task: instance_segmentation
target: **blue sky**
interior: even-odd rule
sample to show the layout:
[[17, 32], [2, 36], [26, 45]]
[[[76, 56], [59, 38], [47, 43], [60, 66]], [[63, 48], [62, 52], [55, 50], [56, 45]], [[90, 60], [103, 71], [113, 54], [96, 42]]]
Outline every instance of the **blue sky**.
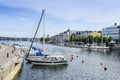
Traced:
[[[0, 36], [4, 36], [21, 37], [29, 37], [33, 36], [34, 32], [39, 20], [39, 18], [41, 15], [41, 10], [44, 9], [46, 10], [45, 17], [45, 25], [46, 35], [48, 34], [51, 36], [57, 34], [66, 30], [69, 28], [71, 30], [79, 30], [77, 31], [86, 30], [94, 30], [92, 31], [98, 30], [96, 31], [101, 30], [106, 27], [111, 26], [116, 22], [116, 23], [120, 24], [120, 4], [119, 6], [120, 0], [0, 0]], [[42, 25], [41, 25], [38, 33], [37, 36], [42, 36]]]

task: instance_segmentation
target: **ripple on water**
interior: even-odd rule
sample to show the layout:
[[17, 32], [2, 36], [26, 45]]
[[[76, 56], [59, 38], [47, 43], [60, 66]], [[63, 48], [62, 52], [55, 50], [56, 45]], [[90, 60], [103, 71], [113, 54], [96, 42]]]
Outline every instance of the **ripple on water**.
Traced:
[[[98, 52], [90, 52], [83, 50], [73, 48], [57, 47], [59, 46], [55, 47], [56, 46], [51, 47], [52, 45], [49, 46], [46, 46], [49, 48], [50, 46], [50, 50], [58, 50], [55, 52], [59, 52], [59, 53], [65, 50], [66, 55], [69, 61], [71, 55], [74, 55], [74, 59], [71, 63], [70, 60], [68, 66], [30, 66], [32, 65], [25, 62], [24, 61], [23, 69], [20, 76], [16, 79], [19, 80], [120, 80], [120, 67], [119, 56], [118, 58], [115, 56], [119, 54], [114, 54], [111, 52], [108, 56], [108, 53], [103, 53], [99, 54]], [[108, 68], [108, 70], [106, 71], [104, 71], [104, 66], [107, 66]], [[103, 65], [100, 65], [101, 60], [103, 63]], [[82, 63], [82, 60], [84, 60], [84, 63]], [[78, 58], [75, 56], [79, 56]]]

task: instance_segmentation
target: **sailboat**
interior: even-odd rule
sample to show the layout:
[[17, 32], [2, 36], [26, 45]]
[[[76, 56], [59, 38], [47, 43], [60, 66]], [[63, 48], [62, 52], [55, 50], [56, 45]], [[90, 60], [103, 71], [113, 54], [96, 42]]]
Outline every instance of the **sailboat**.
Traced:
[[46, 50], [45, 52], [45, 33], [44, 35], [45, 30], [44, 32], [45, 29], [43, 27], [43, 51], [39, 50], [39, 51], [36, 50], [32, 52], [36, 54], [32, 55], [30, 54], [32, 53], [31, 49], [35, 38], [38, 30], [41, 22], [42, 20], [42, 18], [44, 14], [45, 10], [42, 10], [42, 14], [39, 22], [35, 33], [31, 44], [29, 49], [28, 54], [26, 57], [26, 59], [27, 61], [32, 63], [34, 65], [67, 65], [68, 63], [68, 62], [64, 55], [59, 55], [45, 54]]

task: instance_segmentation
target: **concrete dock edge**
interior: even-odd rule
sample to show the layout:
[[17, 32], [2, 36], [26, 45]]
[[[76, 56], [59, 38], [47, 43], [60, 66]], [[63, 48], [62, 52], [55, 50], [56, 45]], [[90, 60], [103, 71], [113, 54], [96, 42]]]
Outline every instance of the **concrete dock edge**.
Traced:
[[16, 63], [16, 66], [12, 72], [11, 70], [11, 73], [4, 79], [7, 80], [16, 80], [16, 79], [20, 72], [22, 68], [23, 63], [23, 59], [19, 59], [20, 61], [20, 63]]
[[16, 80], [16, 79], [22, 68], [23, 62], [23, 53], [20, 48], [19, 50], [18, 48], [18, 54], [9, 61], [4, 65], [0, 67], [0, 80]]

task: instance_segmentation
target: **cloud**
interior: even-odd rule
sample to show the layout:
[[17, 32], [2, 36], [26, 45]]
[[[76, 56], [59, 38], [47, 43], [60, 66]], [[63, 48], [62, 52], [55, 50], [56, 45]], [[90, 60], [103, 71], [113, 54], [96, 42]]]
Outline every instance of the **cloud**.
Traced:
[[1, 15], [0, 17], [3, 18], [7, 18], [9, 16], [5, 15]]
[[[52, 1], [46, 0], [47, 1], [43, 0], [35, 0], [37, 1], [29, 0], [19, 0], [21, 1], [15, 0], [10, 0], [12, 1], [6, 0], [1, 0], [0, 2], [6, 5], [22, 8], [29, 8], [35, 10], [39, 12], [41, 12], [41, 9], [46, 9], [46, 13], [59, 19], [67, 21], [73, 21], [81, 19], [88, 21], [94, 20], [95, 22], [97, 17], [101, 20], [101, 15], [106, 14], [104, 15], [110, 14], [110, 16], [103, 16], [107, 18], [114, 15], [115, 14], [112, 14], [117, 12], [118, 14], [120, 13], [119, 8], [116, 4], [118, 4], [119, 1], [115, 0], [116, 1], [107, 1], [109, 0], [105, 1], [103, 0], [99, 1], [93, 0], [88, 1], [76, 0], [56, 0]], [[113, 11], [110, 10], [112, 9]], [[91, 17], [92, 16], [94, 17]]]
[[29, 19], [26, 18], [20, 17], [22, 18], [18, 18], [18, 20], [25, 21]]
[[[46, 9], [46, 17], [48, 22], [47, 23], [47, 28], [46, 32], [51, 33], [49, 34], [53, 33], [52, 34], [61, 32], [70, 27], [71, 29], [80, 30], [82, 29], [83, 30], [87, 29], [87, 27], [92, 30], [99, 29], [113, 25], [114, 22], [120, 23], [119, 18], [120, 10], [119, 5], [120, 1], [118, 0], [86, 0], [51, 0], [32, 0], [0, 0], [0, 4], [4, 5], [5, 6], [19, 8], [21, 9], [35, 11], [35, 12], [41, 14], [41, 9]], [[29, 16], [26, 15], [29, 15], [25, 13], [21, 13], [25, 15], [23, 16], [21, 16], [17, 19], [23, 21], [28, 20]], [[30, 14], [35, 15], [34, 13], [30, 13]], [[37, 15], [39, 20], [39, 16], [37, 13]], [[56, 32], [56, 28], [58, 29]], [[53, 28], [52, 29], [52, 30], [49, 29]], [[48, 17], [50, 18], [47, 18]], [[96, 28], [97, 27], [99, 28]]]

